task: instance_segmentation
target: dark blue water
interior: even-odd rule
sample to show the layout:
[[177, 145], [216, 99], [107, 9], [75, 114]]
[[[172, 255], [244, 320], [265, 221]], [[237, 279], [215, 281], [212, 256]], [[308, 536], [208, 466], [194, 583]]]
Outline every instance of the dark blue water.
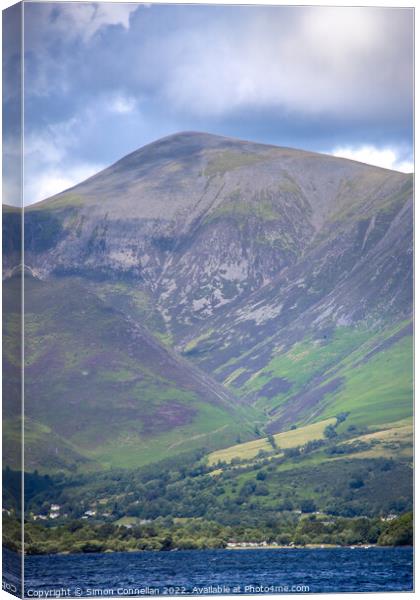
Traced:
[[30, 556], [25, 559], [25, 597], [39, 597], [39, 592], [48, 590], [56, 595], [67, 596], [102, 596], [217, 594], [355, 592], [408, 591], [413, 590], [413, 552], [411, 548], [375, 548], [335, 549], [304, 549], [183, 551], [163, 553], [121, 553], [111, 554]]

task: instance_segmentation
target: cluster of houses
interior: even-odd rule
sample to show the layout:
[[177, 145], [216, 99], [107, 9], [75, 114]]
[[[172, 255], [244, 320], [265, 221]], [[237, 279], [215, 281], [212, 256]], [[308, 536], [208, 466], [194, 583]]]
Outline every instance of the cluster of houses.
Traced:
[[[61, 511], [62, 507], [57, 504], [51, 504], [47, 514], [32, 514], [31, 516], [33, 521], [44, 521], [57, 519], [60, 517], [67, 518], [69, 514], [62, 514]], [[89, 509], [84, 512], [81, 518], [82, 520], [86, 520], [97, 517], [104, 518], [111, 518], [113, 514], [109, 512], [105, 512], [98, 514], [96, 510]], [[140, 519], [135, 523], [142, 524], [150, 523], [152, 521], [149, 519]], [[127, 528], [131, 528], [133, 524], [124, 524]], [[10, 512], [3, 508], [3, 512]]]
[[386, 522], [392, 521], [397, 518], [398, 518], [398, 515], [392, 513], [386, 516], [382, 517], [381, 516], [381, 521]]
[[241, 542], [231, 541], [227, 543], [226, 547], [229, 548], [263, 548], [269, 546], [277, 546], [278, 544], [274, 542], [269, 544], [268, 543], [267, 541], [257, 542]]
[[[57, 504], [51, 504], [48, 514], [36, 514], [31, 517], [35, 521], [44, 521], [57, 519], [61, 516], [65, 518], [69, 516], [66, 514], [61, 514], [61, 506]], [[94, 510], [86, 510], [81, 518], [85, 520], [91, 518], [96, 517], [98, 511]], [[112, 517], [111, 513], [104, 513], [99, 516], [104, 517]]]
[[[60, 517], [61, 516], [60, 514], [61, 506], [57, 504], [51, 504], [48, 515], [43, 514], [33, 515], [33, 520], [36, 521], [38, 520], [45, 521], [49, 519], [56, 519]], [[62, 516], [66, 516], [68, 515], [64, 515]]]

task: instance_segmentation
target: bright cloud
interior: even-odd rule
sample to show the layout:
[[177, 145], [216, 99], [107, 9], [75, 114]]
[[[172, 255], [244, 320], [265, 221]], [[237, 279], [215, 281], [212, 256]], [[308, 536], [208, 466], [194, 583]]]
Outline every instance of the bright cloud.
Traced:
[[77, 165], [66, 169], [58, 167], [43, 170], [37, 178], [30, 178], [25, 185], [24, 200], [25, 206], [52, 196], [74, 186], [95, 174], [104, 168], [103, 165], [92, 165]]
[[[218, 115], [232, 112], [242, 107], [281, 107], [290, 111], [311, 114], [321, 114], [327, 111], [331, 114], [343, 113], [351, 115], [388, 113], [395, 102], [408, 102], [411, 88], [410, 39], [401, 37], [406, 15], [396, 13], [391, 20], [384, 11], [367, 8], [349, 8], [309, 7], [304, 10], [289, 9], [287, 19], [276, 18], [276, 13], [261, 12], [232, 30], [229, 24], [210, 24], [205, 31], [197, 31], [187, 36], [169, 35], [160, 49], [156, 48], [157, 55], [163, 51], [168, 55], [160, 65], [170, 67], [160, 75], [168, 101], [186, 110], [203, 114]], [[398, 44], [405, 55], [405, 62], [395, 49]]]
[[136, 108], [136, 100], [132, 97], [120, 95], [113, 98], [110, 103], [109, 106], [110, 111], [119, 114], [127, 114], [133, 112]]
[[349, 159], [368, 164], [378, 166], [387, 169], [399, 171], [406, 173], [412, 173], [414, 170], [414, 166], [413, 161], [405, 160], [401, 160], [398, 154], [394, 149], [388, 148], [380, 148], [370, 145], [366, 145], [358, 147], [335, 147], [331, 153], [335, 156]]
[[[24, 206], [54, 195], [71, 187], [93, 175], [104, 168], [103, 164], [95, 162], [82, 162], [74, 158], [74, 150], [77, 146], [81, 128], [86, 130], [95, 125], [97, 116], [92, 107], [86, 107], [82, 113], [65, 121], [51, 124], [40, 131], [29, 133], [25, 137], [24, 149], [25, 161], [24, 186]], [[104, 111], [106, 104], [103, 100], [101, 103], [95, 105], [96, 110]]]

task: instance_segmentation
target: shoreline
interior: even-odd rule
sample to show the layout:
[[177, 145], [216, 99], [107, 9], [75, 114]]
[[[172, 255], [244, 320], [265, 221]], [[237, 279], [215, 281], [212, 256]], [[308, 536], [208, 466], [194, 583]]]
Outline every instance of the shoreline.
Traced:
[[223, 549], [228, 550], [265, 550], [286, 549], [290, 550], [299, 549], [328, 549], [335, 548], [362, 549], [366, 549], [374, 547], [394, 547], [392, 546], [379, 546], [376, 544], [350, 545], [328, 544], [308, 544], [304, 546], [300, 546], [296, 545], [292, 546], [286, 545], [271, 545], [269, 544], [265, 546], [257, 546], [253, 547], [247, 546], [243, 546], [227, 547]]
[[[76, 556], [93, 554], [97, 555], [135, 553], [154, 553], [158, 554], [167, 553], [174, 553], [186, 551], [200, 552], [213, 551], [225, 551], [270, 550], [306, 550], [333, 549], [347, 549], [351, 550], [358, 549], [364, 549], [381, 548], [385, 549], [398, 548], [414, 548], [414, 545], [394, 546], [384, 546], [375, 544], [355, 545], [319, 544], [308, 544], [304, 546], [286, 546], [272, 545], [253, 547], [234, 547], [218, 548], [196, 549], [174, 549], [166, 551], [158, 550], [145, 550], [133, 549], [120, 551], [110, 550], [106, 550], [102, 552], [76, 552], [66, 551], [50, 553], [33, 553], [29, 554], [25, 551], [24, 556], [28, 557], [51, 556]], [[21, 553], [7, 548], [8, 551], [18, 554]]]

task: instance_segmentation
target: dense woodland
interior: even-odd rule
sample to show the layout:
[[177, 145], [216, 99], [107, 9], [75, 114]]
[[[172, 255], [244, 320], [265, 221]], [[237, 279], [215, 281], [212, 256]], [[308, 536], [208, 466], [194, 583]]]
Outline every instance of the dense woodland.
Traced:
[[[412, 513], [407, 513], [391, 522], [384, 522], [379, 519], [359, 518], [349, 519], [310, 515], [302, 518], [292, 515], [280, 519], [268, 518], [257, 527], [243, 525], [229, 526], [201, 519], [176, 519], [160, 517], [152, 522], [134, 526], [107, 524], [84, 524], [80, 521], [73, 521], [65, 525], [49, 528], [27, 523], [25, 530], [25, 549], [28, 554], [75, 553], [86, 553], [110, 551], [161, 551], [189, 549], [211, 549], [224, 548], [233, 543], [238, 544], [243, 543], [274, 546], [338, 545], [376, 544], [386, 546], [413, 545], [412, 524]], [[5, 518], [5, 544], [12, 550], [20, 549], [19, 534], [19, 526], [17, 521]]]

